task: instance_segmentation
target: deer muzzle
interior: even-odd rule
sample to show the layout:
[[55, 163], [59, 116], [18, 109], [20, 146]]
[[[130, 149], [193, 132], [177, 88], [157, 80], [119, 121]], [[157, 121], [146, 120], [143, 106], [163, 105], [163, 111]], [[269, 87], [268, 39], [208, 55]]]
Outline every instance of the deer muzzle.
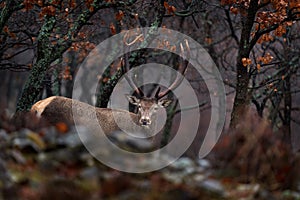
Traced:
[[149, 117], [142, 117], [140, 120], [140, 125], [145, 126], [149, 126], [151, 123], [151, 121]]

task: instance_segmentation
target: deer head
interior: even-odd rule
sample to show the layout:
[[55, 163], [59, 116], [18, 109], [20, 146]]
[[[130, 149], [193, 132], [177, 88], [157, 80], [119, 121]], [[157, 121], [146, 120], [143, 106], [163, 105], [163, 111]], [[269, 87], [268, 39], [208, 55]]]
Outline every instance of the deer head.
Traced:
[[[172, 103], [172, 99], [161, 99], [164, 97], [180, 85], [185, 74], [187, 69], [188, 64], [188, 60], [190, 56], [190, 51], [189, 46], [186, 40], [187, 55], [186, 60], [183, 59], [184, 49], [182, 43], [180, 43], [181, 52], [182, 60], [179, 67], [182, 71], [182, 76], [177, 76], [174, 82], [164, 91], [160, 92], [161, 89], [158, 85], [155, 95], [150, 97], [145, 96], [142, 90], [135, 84], [134, 80], [129, 78], [125, 75], [126, 79], [135, 92], [138, 97], [131, 95], [126, 95], [129, 102], [137, 107], [137, 114], [139, 119], [138, 122], [140, 126], [146, 127], [150, 126], [155, 115], [159, 107], [165, 108]], [[128, 56], [129, 55], [125, 54], [124, 59], [123, 70], [124, 72], [129, 71], [129, 67]]]
[[143, 126], [147, 126], [151, 125], [152, 121], [153, 120], [151, 120], [154, 114], [156, 114], [157, 111], [159, 107], [165, 108], [166, 107], [171, 104], [172, 100], [168, 99], [162, 99], [158, 100], [154, 98], [146, 98], [148, 97], [138, 98], [137, 97], [130, 95], [126, 95], [127, 98], [130, 103], [138, 107], [138, 113], [137, 113], [139, 120], [139, 125]]

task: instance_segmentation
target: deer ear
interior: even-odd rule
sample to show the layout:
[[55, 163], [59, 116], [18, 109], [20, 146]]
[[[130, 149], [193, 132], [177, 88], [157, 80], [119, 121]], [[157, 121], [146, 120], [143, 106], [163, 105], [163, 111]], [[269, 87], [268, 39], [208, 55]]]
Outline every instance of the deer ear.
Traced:
[[158, 105], [162, 107], [168, 107], [172, 102], [172, 100], [170, 99], [163, 99], [158, 101]]
[[136, 98], [135, 96], [129, 95], [125, 95], [128, 100], [131, 104], [136, 105], [140, 103], [140, 99]]

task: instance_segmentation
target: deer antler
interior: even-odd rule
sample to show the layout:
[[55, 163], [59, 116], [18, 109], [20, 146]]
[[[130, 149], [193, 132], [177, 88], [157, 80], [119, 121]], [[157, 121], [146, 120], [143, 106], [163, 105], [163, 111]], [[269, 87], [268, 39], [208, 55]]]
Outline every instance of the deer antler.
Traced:
[[158, 96], [161, 88], [159, 87], [157, 87], [154, 97], [154, 98], [158, 99]]
[[182, 62], [179, 68], [183, 68], [181, 75], [182, 76], [178, 75], [177, 76], [175, 80], [165, 91], [159, 92], [159, 90], [156, 92], [155, 97], [158, 99], [160, 99], [167, 95], [170, 92], [178, 87], [181, 83], [186, 73], [189, 62], [190, 54], [190, 48], [187, 40], [185, 40], [187, 50], [187, 54], [186, 59], [183, 58], [184, 50], [182, 43], [180, 43], [181, 52], [181, 56]]
[[[160, 91], [161, 88], [159, 86], [155, 93], [154, 98], [158, 99], [157, 100], [162, 98], [175, 89], [181, 84], [186, 73], [188, 65], [189, 65], [190, 52], [190, 48], [187, 40], [185, 40], [185, 45], [187, 49], [187, 52], [186, 59], [184, 59], [184, 49], [182, 43], [180, 43], [181, 55], [182, 62], [179, 67], [179, 69], [182, 69], [181, 75], [177, 75], [177, 76], [174, 82], [164, 91]], [[145, 97], [143, 92], [137, 85], [134, 81], [134, 80], [129, 78], [125, 73], [129, 71], [130, 70], [129, 65], [128, 55], [127, 52], [124, 56], [123, 73], [125, 74], [125, 78], [129, 84], [132, 89], [141, 97]], [[126, 34], [123, 39], [123, 41], [125, 45], [126, 50], [133, 44], [142, 36], [138, 35], [133, 41], [128, 43], [127, 40], [128, 34]], [[125, 51], [128, 52], [130, 52], [129, 51]]]
[[126, 71], [127, 73], [130, 69], [129, 70], [129, 65], [128, 54], [125, 54], [124, 57], [124, 61], [123, 70], [125, 78], [129, 84], [132, 89], [141, 97], [145, 96], [144, 95], [143, 91], [139, 88], [137, 86], [133, 79], [131, 79], [127, 76]]
[[[143, 91], [139, 88], [138, 89], [136, 82], [135, 84], [134, 80], [129, 78], [126, 74], [130, 69], [130, 65], [128, 55], [128, 53], [125, 53], [124, 56], [124, 63], [122, 69], [123, 69], [123, 73], [125, 77], [125, 78], [129, 84], [132, 89], [141, 97], [145, 96], [144, 95]], [[132, 42], [128, 43], [127, 41], [128, 33], [126, 33], [123, 39], [124, 45], [125, 43], [125, 52], [129, 52], [131, 51], [126, 51], [133, 44], [140, 38], [142, 34], [136, 37]]]

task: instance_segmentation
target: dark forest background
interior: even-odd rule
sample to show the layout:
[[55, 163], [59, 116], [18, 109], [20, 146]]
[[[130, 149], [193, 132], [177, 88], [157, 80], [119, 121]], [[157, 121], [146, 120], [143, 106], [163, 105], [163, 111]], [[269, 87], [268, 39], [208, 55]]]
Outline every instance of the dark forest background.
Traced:
[[[1, 93], [0, 104], [1, 121], [0, 128], [9, 129], [6, 121], [17, 112], [28, 111], [35, 102], [53, 95], [71, 97], [74, 79], [79, 66], [92, 49], [106, 39], [125, 30], [142, 27], [173, 29], [191, 37], [205, 48], [217, 66], [222, 76], [226, 91], [226, 122], [224, 133], [229, 131], [228, 139], [216, 149], [230, 146], [238, 152], [247, 153], [254, 158], [260, 154], [254, 150], [259, 147], [273, 149], [276, 153], [275, 141], [272, 145], [265, 140], [276, 136], [291, 152], [296, 153], [300, 148], [300, 106], [300, 85], [299, 81], [300, 53], [300, 0], [214, 0], [210, 1], [200, 0], [130, 0], [126, 1], [108, 0], [0, 0], [0, 89]], [[96, 97], [89, 97], [85, 100], [99, 107], [106, 107], [115, 82], [123, 75], [120, 69], [121, 61], [116, 59], [99, 79], [99, 91]], [[178, 65], [178, 56], [165, 52], [145, 50], [131, 54], [130, 59], [131, 67], [150, 62], [156, 62], [172, 66], [175, 70]], [[194, 77], [193, 71], [189, 71], [186, 76], [196, 92], [200, 102], [208, 102], [200, 105], [201, 116], [210, 116], [207, 88], [199, 77]], [[252, 162], [247, 163], [247, 167], [243, 168], [243, 159], [237, 161], [240, 154], [231, 151], [224, 155], [220, 149], [219, 159], [227, 160], [249, 173], [254, 168], [256, 178], [264, 168], [257, 167], [258, 163], [263, 163], [267, 161], [257, 159]], [[254, 142], [247, 136], [239, 138], [229, 134], [238, 132], [250, 135], [258, 133], [259, 141]], [[257, 143], [256, 147], [244, 145], [239, 149], [239, 143]], [[199, 125], [205, 128], [208, 122], [204, 118]], [[278, 176], [293, 170], [284, 168]], [[155, 184], [161, 181], [152, 177]], [[174, 123], [179, 118], [173, 115]], [[236, 144], [232, 146], [229, 140]], [[253, 180], [247, 179], [247, 184]], [[199, 127], [199, 132], [204, 131]], [[195, 146], [199, 146], [197, 140]]]

